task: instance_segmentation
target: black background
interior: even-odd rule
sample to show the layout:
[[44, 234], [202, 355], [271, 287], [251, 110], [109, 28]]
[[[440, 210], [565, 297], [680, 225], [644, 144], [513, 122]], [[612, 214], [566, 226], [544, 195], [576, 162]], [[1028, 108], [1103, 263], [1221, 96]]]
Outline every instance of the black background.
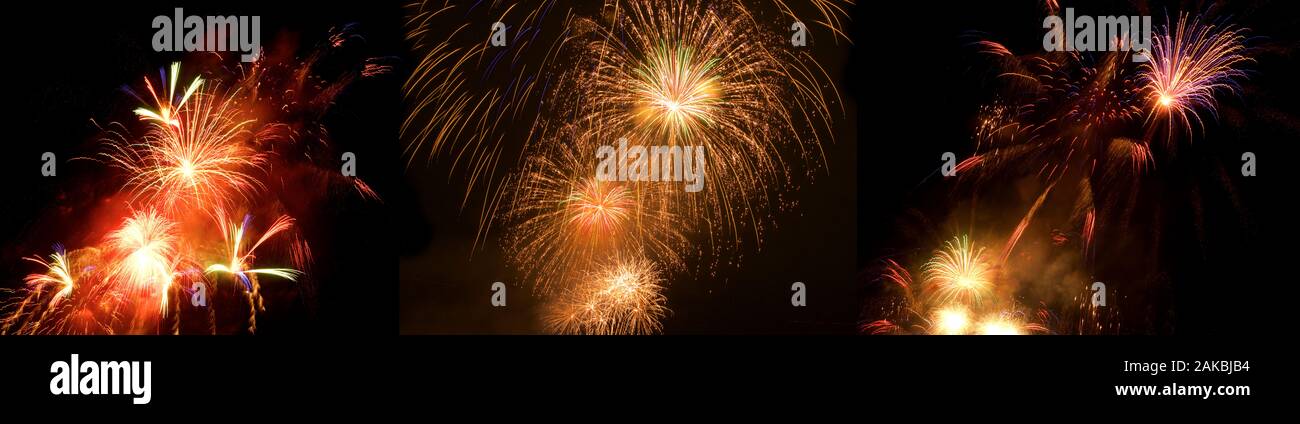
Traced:
[[[344, 338], [209, 338], [42, 337], [3, 341], [4, 384], [0, 384], [0, 403], [9, 414], [37, 412], [54, 418], [122, 412], [165, 419], [178, 416], [236, 419], [250, 415], [293, 418], [352, 413], [423, 417], [622, 414], [688, 416], [704, 414], [783, 416], [804, 420], [811, 416], [879, 418], [875, 411], [912, 410], [921, 417], [991, 415], [1029, 418], [1068, 415], [1111, 417], [1135, 413], [1166, 417], [1213, 411], [1238, 416], [1274, 416], [1293, 392], [1288, 385], [1295, 371], [1281, 347], [1256, 338], [1070, 337], [703, 337], [635, 338], [440, 336], [372, 337], [356, 336]], [[129, 396], [53, 396], [48, 393], [50, 363], [68, 360], [73, 352], [83, 361], [153, 360], [152, 402], [133, 406]], [[1163, 374], [1156, 376], [1123, 371], [1124, 361], [1170, 361], [1249, 360], [1250, 370], [1229, 375]], [[1170, 385], [1249, 385], [1250, 397], [1115, 397], [1114, 385]]]

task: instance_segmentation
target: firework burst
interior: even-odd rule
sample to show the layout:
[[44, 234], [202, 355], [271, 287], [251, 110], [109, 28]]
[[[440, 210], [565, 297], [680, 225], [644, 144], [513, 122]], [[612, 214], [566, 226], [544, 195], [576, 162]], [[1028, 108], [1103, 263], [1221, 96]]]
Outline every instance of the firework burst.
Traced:
[[171, 287], [180, 259], [177, 254], [177, 239], [175, 224], [154, 210], [138, 211], [125, 220], [119, 228], [108, 235], [108, 246], [122, 258], [110, 274], [122, 292], [138, 296], [149, 297], [158, 296], [160, 311], [166, 311], [168, 299], [167, 290]]
[[606, 5], [609, 21], [585, 23], [591, 31], [567, 43], [575, 64], [559, 80], [555, 88], [557, 116], [578, 117], [580, 124], [611, 136], [607, 143], [625, 136], [632, 144], [705, 147], [705, 172], [712, 186], [700, 195], [678, 195], [671, 198], [679, 214], [704, 223], [702, 229], [718, 239], [740, 243], [746, 230], [760, 240], [768, 207], [779, 206], [773, 196], [786, 190], [792, 162], [804, 165], [797, 168], [811, 177], [825, 160], [820, 146], [828, 137], [835, 92], [824, 70], [807, 55], [787, 47], [788, 43], [755, 21], [744, 4], [736, 1], [710, 8], [693, 1], [640, 1]]
[[291, 230], [294, 220], [287, 216], [281, 215], [268, 227], [256, 241], [245, 239], [252, 215], [247, 213], [241, 222], [233, 223], [228, 220], [225, 210], [219, 210], [214, 213], [226, 244], [228, 262], [209, 265], [204, 271], [204, 274], [230, 275], [241, 284], [243, 297], [248, 307], [247, 328], [250, 333], [255, 333], [257, 328], [257, 314], [264, 309], [259, 275], [278, 277], [290, 281], [296, 281], [303, 273], [291, 268], [253, 268], [257, 248], [276, 235]]
[[[252, 196], [262, 185], [251, 173], [261, 169], [266, 163], [265, 156], [248, 145], [252, 133], [248, 130], [255, 120], [244, 118], [245, 112], [239, 108], [238, 91], [224, 92], [218, 89], [199, 90], [202, 80], [197, 77], [181, 98], [174, 103], [165, 100], [156, 112], [142, 107], [134, 112], [152, 125], [140, 141], [132, 141], [121, 131], [110, 131], [107, 139], [109, 150], [101, 155], [111, 164], [122, 169], [130, 176], [126, 184], [137, 199], [160, 204], [167, 212], [180, 208], [199, 208], [216, 207]], [[175, 87], [179, 64], [173, 64], [169, 87]]]
[[48, 306], [53, 306], [70, 295], [75, 285], [73, 277], [73, 271], [70, 269], [68, 255], [62, 246], [56, 245], [55, 250], [48, 262], [38, 258], [27, 258], [27, 260], [38, 264], [47, 269], [45, 273], [28, 275], [25, 279], [28, 286], [38, 292], [44, 291], [47, 287], [54, 291]]
[[666, 305], [667, 300], [662, 291], [663, 278], [654, 263], [641, 258], [627, 260], [614, 260], [586, 276], [578, 285], [569, 288], [558, 303], [554, 305], [546, 318], [548, 328], [555, 333], [566, 334], [653, 334], [662, 331], [661, 320], [669, 311]]
[[1216, 92], [1237, 93], [1237, 80], [1247, 76], [1239, 67], [1250, 60], [1246, 55], [1244, 30], [1231, 25], [1203, 24], [1198, 16], [1189, 20], [1188, 14], [1182, 14], [1174, 25], [1167, 23], [1157, 31], [1152, 40], [1152, 49], [1140, 73], [1143, 82], [1150, 111], [1149, 119], [1153, 121], [1167, 121], [1170, 140], [1176, 128], [1192, 132], [1194, 122], [1199, 129], [1205, 127], [1200, 112], [1217, 115]]
[[255, 279], [251, 278], [256, 275], [268, 275], [294, 281], [300, 276], [302, 272], [289, 268], [252, 268], [256, 249], [272, 237], [293, 227], [293, 219], [283, 215], [277, 218], [268, 229], [263, 232], [260, 238], [248, 244], [249, 240], [245, 240], [246, 232], [253, 215], [246, 214], [240, 223], [230, 223], [224, 211], [217, 211], [218, 224], [226, 241], [229, 262], [210, 265], [205, 269], [205, 273], [222, 273], [236, 277], [243, 285], [246, 290], [255, 292]]
[[992, 292], [994, 273], [993, 266], [982, 248], [974, 248], [967, 237], [963, 236], [947, 242], [945, 249], [937, 251], [934, 257], [924, 265], [924, 275], [925, 279], [923, 291], [940, 304], [947, 304], [957, 302], [978, 304]]

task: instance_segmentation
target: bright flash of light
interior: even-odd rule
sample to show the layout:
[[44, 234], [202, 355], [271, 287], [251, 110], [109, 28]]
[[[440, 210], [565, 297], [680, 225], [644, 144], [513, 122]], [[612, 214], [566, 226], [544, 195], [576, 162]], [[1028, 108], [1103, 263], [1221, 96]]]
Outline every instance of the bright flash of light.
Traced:
[[1024, 328], [1014, 320], [1004, 314], [990, 314], [982, 319], [977, 325], [977, 332], [981, 335], [1020, 335], [1025, 334]]
[[118, 229], [108, 235], [109, 246], [122, 257], [112, 272], [117, 285], [123, 292], [148, 296], [157, 295], [160, 299], [161, 310], [165, 310], [167, 303], [167, 289], [171, 286], [177, 265], [175, 225], [154, 210], [146, 210], [137, 212], [126, 220]]
[[934, 312], [930, 329], [931, 334], [956, 335], [966, 334], [971, 325], [969, 312], [966, 308], [959, 306], [945, 306]]

